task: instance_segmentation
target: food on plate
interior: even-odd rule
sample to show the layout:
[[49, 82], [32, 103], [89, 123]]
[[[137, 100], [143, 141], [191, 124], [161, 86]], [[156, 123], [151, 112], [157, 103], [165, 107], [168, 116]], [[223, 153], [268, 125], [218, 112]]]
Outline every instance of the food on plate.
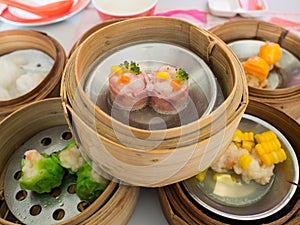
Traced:
[[30, 190], [34, 191], [38, 193], [46, 193], [51, 191], [51, 189], [60, 186], [64, 175], [64, 171], [62, 167], [58, 164], [56, 162], [53, 158], [46, 154], [41, 154], [36, 150], [33, 149], [25, 152], [24, 157], [21, 162], [21, 176], [19, 180], [21, 189], [26, 190]]
[[267, 88], [270, 86], [268, 81], [267, 79], [270, 72], [274, 67], [280, 67], [278, 63], [282, 55], [282, 52], [280, 47], [279, 44], [271, 42], [266, 42], [265, 44], [261, 46], [259, 51], [257, 55], [254, 56], [249, 58], [243, 63], [243, 67], [245, 71], [247, 77], [248, 85], [252, 87], [261, 88]]
[[21, 162], [21, 176], [19, 180], [21, 189], [26, 190], [30, 190], [39, 193], [49, 193], [52, 189], [60, 186], [63, 182], [64, 178], [69, 175], [76, 176], [76, 184], [75, 189], [76, 193], [81, 200], [85, 200], [91, 203], [104, 191], [108, 184], [109, 180], [98, 174], [95, 171], [83, 158], [74, 140], [71, 140], [64, 148], [56, 152], [54, 152], [49, 155], [45, 153], [40, 153], [36, 150], [29, 150], [24, 153], [24, 157]]
[[188, 95], [188, 82], [189, 76], [187, 72], [183, 69], [168, 65], [161, 66], [157, 71], [153, 71], [151, 75], [151, 86], [150, 91], [152, 108], [156, 111], [162, 114], [174, 114], [179, 112], [186, 107], [187, 103]]
[[[0, 56], [0, 86], [1, 90], [0, 95], [0, 101], [13, 99], [25, 94], [37, 87], [51, 69], [53, 65], [53, 59], [49, 56], [41, 51], [28, 49], [29, 50], [19, 50]], [[3, 94], [6, 90], [7, 94], [5, 93]]]
[[[276, 134], [270, 130], [262, 133], [256, 134], [252, 132], [243, 132], [237, 128], [232, 138], [232, 141], [224, 153], [212, 164], [210, 168], [217, 173], [224, 173], [233, 171], [236, 174], [241, 175], [242, 180], [247, 183], [253, 180], [260, 184], [264, 185], [270, 182], [271, 177], [275, 174], [273, 171], [276, 164], [284, 162], [287, 158], [285, 150], [282, 148], [281, 143]], [[199, 181], [203, 178], [199, 174], [196, 178], [200, 176]]]
[[102, 176], [95, 172], [92, 168], [88, 163], [85, 163], [76, 173], [77, 177], [76, 186], [75, 190], [80, 199], [85, 200], [92, 202], [100, 196], [100, 194], [104, 191], [107, 186], [109, 182], [109, 181]]
[[116, 104], [122, 108], [127, 110], [132, 111], [138, 110], [146, 106], [148, 101], [148, 96], [146, 88], [147, 82], [148, 77], [147, 77], [146, 73], [141, 70], [138, 64], [132, 61], [130, 62], [126, 61], [118, 66], [111, 66], [111, 72], [109, 78], [109, 88], [112, 100], [114, 104]]
[[73, 174], [75, 173], [84, 165], [85, 161], [82, 156], [79, 150], [76, 145], [75, 141], [73, 140], [69, 142], [66, 147], [61, 150], [57, 152], [52, 153], [51, 155], [63, 168], [67, 169], [69, 173]]

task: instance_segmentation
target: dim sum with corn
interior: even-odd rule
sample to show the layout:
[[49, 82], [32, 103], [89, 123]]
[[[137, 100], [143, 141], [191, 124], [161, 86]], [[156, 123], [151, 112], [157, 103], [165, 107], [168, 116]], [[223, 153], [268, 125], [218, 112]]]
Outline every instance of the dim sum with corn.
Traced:
[[64, 170], [53, 158], [46, 154], [42, 154], [35, 150], [29, 150], [24, 153], [24, 157], [21, 161], [21, 176], [19, 180], [20, 185], [21, 189], [26, 190], [30, 190], [34, 191], [38, 193], [49, 193], [52, 189], [61, 185], [64, 175]]
[[242, 179], [247, 183], [253, 180], [258, 183], [264, 185], [270, 182], [271, 177], [275, 174], [273, 172], [276, 164], [284, 162], [287, 158], [286, 151], [282, 148], [281, 143], [277, 136], [274, 132], [270, 130], [257, 134], [248, 131], [244, 132], [238, 129], [234, 133], [231, 143], [224, 153], [211, 165], [211, 169], [216, 172], [220, 173], [232, 171], [237, 174], [241, 175]]
[[106, 179], [102, 176], [94, 171], [91, 166], [87, 163], [86, 163], [76, 172], [77, 178], [76, 188], [75, 190], [80, 199], [83, 200], [89, 201], [91, 203], [101, 195], [101, 194], [105, 189], [109, 183], [109, 180]]

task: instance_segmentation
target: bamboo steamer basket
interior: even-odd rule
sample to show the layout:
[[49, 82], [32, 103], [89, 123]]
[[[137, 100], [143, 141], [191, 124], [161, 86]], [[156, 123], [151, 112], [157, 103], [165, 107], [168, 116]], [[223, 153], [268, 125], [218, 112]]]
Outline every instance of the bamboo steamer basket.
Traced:
[[[78, 140], [81, 145], [91, 147], [87, 154], [99, 167], [116, 178], [134, 185], [150, 187], [162, 186], [185, 179], [208, 167], [210, 163], [225, 147], [229, 142], [220, 144], [220, 139], [226, 139], [232, 135], [239, 122], [248, 102], [248, 92], [243, 70], [239, 61], [230, 49], [219, 38], [208, 32], [181, 20], [161, 17], [148, 17], [122, 21], [103, 27], [86, 38], [72, 54], [65, 69], [62, 81], [61, 94], [67, 120]], [[97, 106], [93, 104], [85, 92], [83, 86], [86, 73], [94, 61], [103, 54], [118, 48], [122, 44], [148, 40], [155, 41], [162, 41], [174, 44], [190, 49], [202, 58], [211, 67], [221, 86], [225, 99], [211, 114], [185, 126], [162, 130], [145, 130], [127, 126], [113, 119]], [[130, 139], [133, 132], [134, 139], [129, 147], [119, 141], [120, 137]], [[113, 128], [112, 123], [118, 124]], [[161, 136], [165, 137], [161, 142]], [[146, 30], [141, 31], [141, 27]]]
[[[212, 213], [204, 207], [198, 205], [187, 193], [180, 183], [177, 183], [169, 186], [159, 188], [159, 197], [162, 209], [165, 216], [170, 225], [194, 225], [198, 224], [205, 225], [212, 224], [216, 225], [231, 224], [236, 224], [236, 219], [235, 221], [228, 218], [223, 218], [218, 215]], [[298, 122], [283, 112], [267, 104], [251, 100], [250, 100], [247, 108], [246, 113], [256, 116], [276, 127], [289, 141], [296, 153], [298, 160], [300, 155], [300, 143], [299, 138], [300, 126]], [[261, 219], [260, 222], [244, 221], [247, 224], [262, 224], [279, 225], [283, 224], [292, 225], [298, 225], [300, 221], [300, 191], [298, 188], [292, 198], [290, 198], [289, 203], [280, 211], [275, 214], [264, 219]], [[279, 190], [274, 190], [279, 192]]]
[[[1, 152], [0, 167], [1, 171], [0, 178], [0, 224], [7, 225], [20, 224], [20, 221], [13, 215], [8, 206], [4, 193], [5, 174], [7, 173], [8, 165], [14, 152], [30, 138], [40, 132], [46, 129], [67, 125], [62, 107], [60, 98], [49, 98], [33, 102], [15, 111], [0, 122], [0, 137], [2, 141], [0, 145]], [[135, 187], [122, 185], [112, 180], [103, 193], [91, 204], [87, 208], [83, 205], [80, 213], [63, 221], [58, 219], [57, 220], [57, 224], [69, 224], [101, 224], [105, 225], [110, 223], [123, 225], [127, 224], [135, 208], [139, 193], [139, 188]], [[16, 198], [16, 196], [11, 196], [11, 198]], [[54, 212], [49, 212], [49, 216]], [[46, 207], [41, 210], [47, 210]]]
[[[300, 60], [300, 37], [296, 34], [287, 30], [280, 26], [263, 21], [251, 19], [248, 20], [239, 20], [227, 22], [221, 25], [212, 28], [209, 30], [215, 34], [227, 43], [229, 43], [240, 40], [257, 40], [274, 42], [279, 44], [284, 49], [288, 51]], [[271, 105], [287, 113], [297, 119], [300, 115], [300, 109], [297, 104], [300, 99], [300, 83], [294, 86], [277, 89], [264, 89], [249, 87], [249, 97], [254, 100], [261, 101]]]
[[66, 61], [66, 55], [64, 49], [59, 42], [47, 34], [36, 31], [30, 30], [11, 30], [0, 32], [0, 56], [19, 50], [25, 50], [29, 49], [38, 50], [50, 56], [54, 61], [53, 65], [51, 69], [45, 77], [34, 89], [27, 93], [23, 95], [13, 99], [4, 101], [0, 101], [0, 120], [10, 113], [14, 111], [20, 107], [25, 105], [30, 102], [36, 101], [48, 97], [58, 97], [60, 92], [60, 83], [61, 77]]

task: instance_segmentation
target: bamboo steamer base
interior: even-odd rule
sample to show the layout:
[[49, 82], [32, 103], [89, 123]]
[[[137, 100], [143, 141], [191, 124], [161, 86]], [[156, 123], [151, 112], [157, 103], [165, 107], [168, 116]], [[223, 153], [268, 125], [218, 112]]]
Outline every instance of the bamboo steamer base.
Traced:
[[[20, 224], [10, 211], [7, 206], [4, 194], [4, 184], [5, 176], [11, 155], [25, 142], [34, 135], [46, 129], [67, 124], [64, 115], [60, 98], [50, 98], [39, 101], [33, 102], [9, 115], [5, 119], [0, 122], [0, 139], [2, 140], [0, 144], [0, 155], [1, 153], [0, 164], [0, 224], [7, 225]], [[109, 224], [124, 225], [128, 222], [135, 208], [139, 193], [139, 188], [130, 186], [122, 185], [112, 180], [103, 193], [89, 206], [77, 215], [61, 222], [57, 223], [61, 225], [90, 224], [98, 224], [105, 225]]]
[[58, 97], [60, 93], [60, 84], [61, 76], [65, 66], [67, 58], [64, 49], [60, 43], [55, 39], [48, 35], [37, 31], [29, 30], [10, 30], [0, 32], [0, 56], [16, 51], [21, 50], [31, 49], [40, 51], [50, 56], [54, 61], [53, 65], [48, 73], [45, 77], [34, 89], [27, 93], [23, 95], [16, 98], [5, 101], [0, 101], [0, 121], [4, 118], [9, 114], [21, 107], [31, 102], [37, 101], [45, 98], [54, 97]]
[[[160, 202], [165, 216], [170, 225], [211, 225], [234, 224], [240, 224], [240, 222], [232, 221], [227, 218], [221, 218], [202, 207], [198, 206], [187, 193], [179, 182], [165, 187], [159, 188], [159, 194]], [[299, 123], [283, 112], [266, 104], [250, 100], [246, 113], [257, 116], [276, 127], [289, 141], [296, 152], [298, 160], [300, 159], [300, 141], [299, 137], [300, 131], [300, 127]], [[296, 225], [300, 224], [300, 190], [298, 189], [293, 197], [285, 208], [287, 210], [282, 210], [266, 219], [265, 223], [263, 218], [261, 224], [278, 225], [286, 224], [287, 225]], [[245, 221], [246, 224], [254, 224], [250, 222]]]
[[[159, 188], [159, 196], [162, 209], [165, 216], [167, 220], [170, 225], [216, 225], [233, 224], [232, 221], [223, 222], [219, 221], [216, 215], [210, 216], [205, 209], [199, 208], [188, 198], [179, 184], [178, 183], [173, 185], [162, 188]], [[299, 225], [300, 221], [300, 199], [298, 199], [293, 208], [286, 214], [280, 218], [275, 221], [266, 223], [266, 224], [271, 225]], [[240, 222], [235, 223], [240, 225]]]

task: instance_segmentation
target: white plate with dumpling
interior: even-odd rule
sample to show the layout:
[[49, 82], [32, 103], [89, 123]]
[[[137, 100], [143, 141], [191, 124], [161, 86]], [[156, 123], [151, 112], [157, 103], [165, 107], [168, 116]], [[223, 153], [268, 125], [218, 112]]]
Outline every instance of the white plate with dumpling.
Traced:
[[0, 57], [0, 101], [6, 101], [17, 98], [28, 93], [34, 89], [40, 84], [50, 71], [54, 64], [54, 60], [48, 55], [38, 50], [30, 49], [23, 50], [18, 50], [4, 55]]
[[[295, 183], [299, 183], [299, 167], [296, 153], [289, 142], [280, 131], [270, 124], [255, 116], [248, 114], [244, 114], [238, 128], [244, 132], [252, 131], [256, 134], [262, 133], [268, 131], [273, 131], [277, 136], [281, 144], [282, 149], [284, 149], [287, 157], [283, 162], [275, 165], [272, 175], [268, 181], [261, 184], [253, 180], [250, 182], [245, 182], [240, 175], [238, 175], [232, 171], [221, 173], [217, 173], [210, 168], [202, 179], [194, 177], [188, 179], [182, 182], [183, 187], [196, 202], [211, 212], [219, 216], [240, 221], [255, 221], [269, 217], [283, 209], [289, 202], [296, 192], [297, 186], [287, 182], [291, 181]], [[267, 171], [261, 171], [260, 175]], [[232, 152], [233, 149], [228, 150]]]

